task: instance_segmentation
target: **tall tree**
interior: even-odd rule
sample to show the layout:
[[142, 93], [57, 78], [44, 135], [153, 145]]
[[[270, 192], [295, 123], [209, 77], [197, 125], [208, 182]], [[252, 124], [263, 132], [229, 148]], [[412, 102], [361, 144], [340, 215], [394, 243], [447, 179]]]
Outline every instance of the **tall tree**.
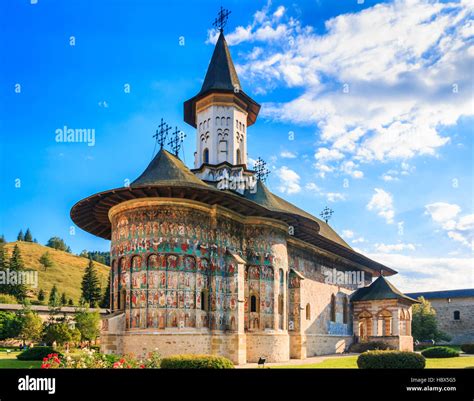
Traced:
[[24, 264], [22, 259], [20, 250], [17, 244], [16, 244], [13, 250], [12, 255], [9, 262], [9, 268], [11, 272], [15, 272], [16, 282], [15, 284], [10, 283], [7, 287], [11, 289], [7, 293], [16, 297], [21, 302], [26, 296], [27, 289], [26, 285], [22, 281], [22, 277], [21, 273], [24, 269]]
[[64, 291], [61, 296], [61, 300], [60, 301], [62, 306], [68, 305], [67, 304], [67, 299], [66, 294]]
[[[0, 270], [6, 270], [8, 267], [8, 259], [3, 245], [0, 245]], [[9, 289], [10, 291], [9, 285], [4, 282], [0, 284], [0, 293], [5, 294], [9, 294]]]
[[21, 329], [18, 337], [23, 340], [23, 344], [29, 340], [34, 342], [40, 340], [42, 334], [43, 328], [43, 324], [41, 319], [36, 312], [33, 312], [29, 304], [25, 303], [23, 306], [23, 310], [19, 312], [18, 316], [20, 320], [21, 324]]
[[64, 240], [58, 237], [51, 237], [45, 245], [54, 249], [65, 251], [67, 252], [69, 247], [65, 244]]
[[95, 307], [101, 299], [102, 296], [99, 279], [92, 259], [89, 259], [89, 262], [84, 274], [81, 287], [82, 291], [82, 297], [85, 301], [90, 307]]
[[110, 275], [109, 273], [107, 285], [105, 289], [104, 294], [101, 301], [100, 306], [102, 308], [109, 308], [110, 306], [110, 286], [111, 284], [110, 279]]
[[51, 290], [49, 297], [48, 305], [54, 307], [58, 307], [60, 302], [60, 300], [58, 290], [56, 286], [56, 284], [54, 284]]
[[27, 242], [33, 242], [33, 238], [31, 232], [29, 228], [27, 228], [27, 229], [24, 236], [24, 241]]
[[0, 244], [5, 244], [6, 242], [4, 235], [2, 234], [0, 237]]
[[442, 340], [447, 341], [451, 340], [448, 335], [438, 329], [436, 314], [436, 312], [428, 300], [424, 299], [424, 297], [419, 297], [418, 300], [422, 303], [413, 305], [412, 314], [412, 334], [414, 339], [420, 341], [433, 340], [436, 342]]
[[24, 241], [24, 235], [22, 230], [20, 230], [19, 234], [18, 232], [17, 240], [20, 241]]
[[39, 261], [42, 265], [43, 266], [45, 271], [48, 270], [46, 269], [53, 266], [53, 262], [50, 255], [48, 251], [47, 251], [40, 257]]
[[89, 311], [89, 310], [83, 308], [79, 308], [76, 312], [75, 316], [76, 326], [81, 334], [81, 340], [90, 342], [95, 341], [100, 334], [100, 322], [101, 318], [98, 310]]

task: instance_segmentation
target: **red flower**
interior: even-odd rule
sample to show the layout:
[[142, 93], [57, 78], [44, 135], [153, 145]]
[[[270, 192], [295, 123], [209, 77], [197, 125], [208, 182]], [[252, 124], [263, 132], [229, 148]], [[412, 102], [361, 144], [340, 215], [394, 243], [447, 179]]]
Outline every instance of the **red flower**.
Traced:
[[122, 364], [125, 363], [125, 359], [123, 358], [118, 361]]
[[143, 364], [139, 366], [141, 367], [140, 368], [144, 369], [145, 367], [145, 365]]

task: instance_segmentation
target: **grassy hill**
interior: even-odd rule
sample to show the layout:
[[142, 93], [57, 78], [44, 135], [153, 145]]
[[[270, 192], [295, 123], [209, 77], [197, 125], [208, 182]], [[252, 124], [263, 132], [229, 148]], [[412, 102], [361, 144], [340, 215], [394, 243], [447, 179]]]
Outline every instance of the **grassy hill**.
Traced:
[[[46, 301], [52, 287], [55, 283], [61, 295], [64, 291], [68, 299], [71, 297], [76, 305], [81, 297], [81, 284], [84, 271], [90, 261], [86, 258], [74, 255], [63, 251], [57, 250], [35, 243], [18, 241], [5, 244], [5, 249], [9, 258], [15, 245], [19, 246], [22, 258], [26, 269], [33, 269], [38, 271], [38, 288], [32, 290], [35, 294], [33, 299], [36, 299], [36, 295], [41, 288], [46, 292]], [[97, 262], [93, 262], [100, 278], [102, 290], [104, 290], [106, 285], [109, 272], [109, 267]], [[53, 265], [45, 271], [39, 260], [45, 252], [49, 252]]]

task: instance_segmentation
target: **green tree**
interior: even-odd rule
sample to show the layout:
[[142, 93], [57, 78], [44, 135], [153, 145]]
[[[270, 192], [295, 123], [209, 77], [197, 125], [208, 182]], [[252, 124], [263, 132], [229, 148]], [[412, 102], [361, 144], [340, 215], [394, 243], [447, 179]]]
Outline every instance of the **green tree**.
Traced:
[[74, 302], [73, 302], [72, 298], [69, 298], [68, 302], [68, 306], [74, 306]]
[[54, 249], [65, 251], [67, 252], [68, 251], [68, 247], [65, 243], [64, 240], [58, 237], [52, 237], [47, 241], [46, 246], [50, 247]]
[[52, 267], [54, 264], [48, 251], [44, 252], [46, 253], [43, 253], [39, 260], [39, 261], [46, 272], [47, 268]]
[[21, 282], [21, 273], [24, 269], [24, 265], [18, 245], [16, 244], [13, 250], [12, 255], [9, 262], [9, 267], [10, 271], [16, 272], [17, 284], [11, 283], [6, 287], [7, 289], [6, 293], [14, 296], [20, 301], [24, 300], [27, 292], [27, 288], [25, 284]]
[[101, 318], [98, 310], [93, 310], [91, 311], [84, 308], [81, 308], [76, 310], [75, 320], [77, 329], [81, 332], [81, 340], [90, 342], [95, 340], [99, 337], [100, 333], [100, 322]]
[[[0, 271], [5, 271], [8, 267], [8, 261], [6, 253], [3, 245], [0, 245]], [[8, 291], [8, 287], [6, 283], [0, 283], [0, 293], [6, 294], [10, 293]], [[2, 273], [6, 275], [6, 272]]]
[[2, 234], [0, 237], [0, 244], [5, 244], [6, 242], [4, 235]]
[[56, 286], [56, 284], [54, 284], [52, 288], [49, 296], [48, 305], [54, 307], [58, 307], [60, 303], [60, 300], [58, 290]]
[[19, 335], [21, 328], [21, 324], [20, 320], [16, 314], [12, 312], [0, 311], [0, 340], [3, 340], [11, 338], [15, 338]]
[[33, 312], [29, 306], [25, 304], [23, 310], [19, 313], [19, 317], [21, 328], [18, 337], [22, 340], [24, 344], [28, 341], [36, 342], [40, 340], [42, 335], [43, 329], [43, 323], [41, 319], [36, 312]]
[[24, 241], [24, 235], [22, 230], [19, 231], [21, 232], [19, 232], [17, 237], [17, 241]]
[[84, 274], [81, 287], [82, 293], [82, 297], [85, 301], [90, 307], [95, 307], [101, 299], [102, 295], [101, 290], [99, 279], [92, 259], [89, 259], [89, 262]]
[[66, 294], [64, 291], [61, 296], [61, 300], [60, 301], [61, 305], [65, 306], [66, 304], [67, 306], [67, 299]]
[[47, 344], [51, 344], [55, 342], [59, 345], [63, 345], [71, 341], [73, 337], [72, 332], [67, 322], [59, 322], [53, 323], [47, 325], [44, 330], [43, 339]]
[[27, 228], [27, 229], [24, 236], [24, 241], [27, 242], [33, 242], [33, 238], [31, 232], [29, 228]]
[[109, 308], [110, 306], [110, 284], [111, 286], [110, 279], [110, 275], [109, 273], [107, 285], [105, 289], [104, 294], [101, 301], [100, 306], [102, 308]]
[[420, 341], [433, 340], [437, 342], [441, 340], [449, 340], [449, 336], [438, 329], [436, 314], [436, 312], [432, 307], [429, 301], [428, 301], [422, 297], [417, 298], [422, 303], [413, 305], [412, 314], [412, 335], [414, 339]]
[[45, 293], [43, 289], [40, 289], [38, 293], [37, 299], [39, 300], [37, 301], [43, 302], [45, 299], [46, 298]]

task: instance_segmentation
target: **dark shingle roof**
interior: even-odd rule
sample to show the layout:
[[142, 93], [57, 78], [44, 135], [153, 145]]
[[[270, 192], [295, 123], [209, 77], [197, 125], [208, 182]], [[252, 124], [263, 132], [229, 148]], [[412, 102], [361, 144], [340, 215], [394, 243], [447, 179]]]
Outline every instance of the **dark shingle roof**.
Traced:
[[387, 299], [402, 299], [410, 301], [415, 303], [419, 302], [414, 299], [403, 294], [394, 286], [383, 276], [379, 276], [372, 284], [367, 287], [364, 287], [359, 289], [351, 296], [351, 302], [358, 301], [380, 300]]
[[164, 149], [161, 149], [144, 171], [136, 180], [131, 183], [131, 187], [135, 187], [147, 185], [175, 185], [196, 186], [204, 188], [209, 188], [209, 186], [192, 173], [186, 165], [177, 157], [176, 157]]
[[232, 91], [236, 88], [241, 88], [240, 82], [237, 75], [230, 53], [227, 43], [222, 32], [221, 32], [217, 41], [202, 87], [200, 93], [204, 93], [213, 90], [228, 90]]
[[408, 296], [415, 299], [422, 296], [426, 299], [450, 298], [470, 297], [474, 297], [474, 288], [470, 289], [446, 290], [425, 292], [409, 293], [405, 294]]

